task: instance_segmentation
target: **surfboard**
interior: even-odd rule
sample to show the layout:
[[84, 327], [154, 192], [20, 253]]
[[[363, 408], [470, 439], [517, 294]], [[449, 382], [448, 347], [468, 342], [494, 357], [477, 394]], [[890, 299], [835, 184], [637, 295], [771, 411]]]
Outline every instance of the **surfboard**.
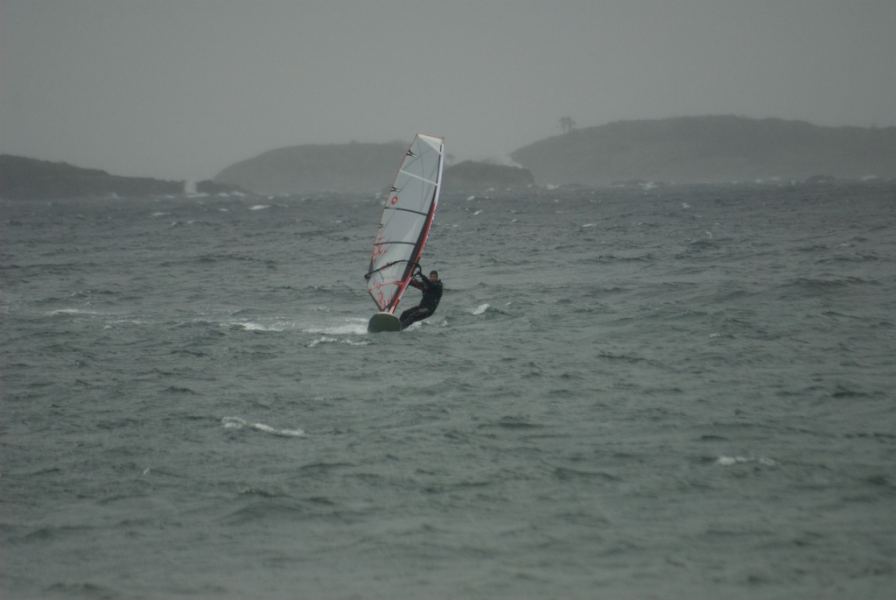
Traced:
[[395, 323], [394, 328], [380, 329], [375, 331], [400, 331], [398, 320], [394, 314], [411, 280], [429, 236], [438, 203], [443, 168], [444, 142], [443, 138], [417, 133], [402, 159], [396, 176], [384, 201], [379, 225], [374, 239], [368, 271], [365, 275], [369, 294], [374, 301], [379, 311], [369, 322], [368, 330], [372, 332], [385, 321], [384, 313], [392, 317]]
[[398, 317], [390, 313], [384, 312], [378, 312], [371, 317], [368, 324], [368, 331], [374, 333], [392, 331], [401, 331], [401, 325]]

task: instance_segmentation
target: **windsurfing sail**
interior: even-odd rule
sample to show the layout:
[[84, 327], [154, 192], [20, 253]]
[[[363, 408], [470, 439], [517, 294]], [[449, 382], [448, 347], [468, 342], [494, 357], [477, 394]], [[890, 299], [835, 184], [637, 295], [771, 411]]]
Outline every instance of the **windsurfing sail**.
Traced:
[[369, 268], [365, 277], [368, 283], [368, 290], [380, 311], [394, 313], [414, 273], [415, 267], [420, 258], [429, 235], [437, 205], [441, 182], [444, 151], [444, 142], [442, 138], [417, 134], [404, 156], [393, 184], [385, 200], [379, 227], [375, 236]]

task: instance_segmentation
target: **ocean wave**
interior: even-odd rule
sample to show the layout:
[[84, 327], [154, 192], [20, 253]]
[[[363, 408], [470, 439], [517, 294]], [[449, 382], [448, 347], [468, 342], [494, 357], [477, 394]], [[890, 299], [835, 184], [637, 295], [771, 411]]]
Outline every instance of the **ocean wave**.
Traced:
[[197, 392], [190, 388], [185, 386], [176, 386], [172, 385], [165, 388], [163, 391], [168, 394], [189, 395], [198, 395]]
[[722, 242], [727, 240], [708, 238], [702, 238], [689, 241], [683, 252], [679, 252], [673, 256], [677, 259], [689, 257], [695, 254], [716, 250], [723, 246]]
[[800, 246], [795, 249], [800, 252], [810, 253], [817, 252], [825, 251], [829, 249], [829, 246], [825, 244], [810, 244], [812, 245]]
[[313, 348], [322, 344], [343, 344], [353, 346], [365, 346], [370, 344], [370, 342], [365, 340], [355, 340], [324, 335], [314, 340], [307, 345], [308, 348]]
[[260, 332], [283, 332], [295, 328], [295, 324], [287, 321], [279, 321], [266, 324], [250, 321], [227, 322], [225, 325], [231, 328], [245, 331]]
[[614, 254], [603, 254], [593, 259], [588, 260], [583, 262], [590, 262], [602, 264], [618, 262], [652, 262], [656, 259], [653, 254], [649, 253], [638, 255], [624, 255]]
[[655, 364], [655, 361], [650, 360], [650, 359], [632, 354], [622, 353], [617, 353], [606, 351], [601, 351], [597, 353], [597, 358], [612, 361], [619, 361], [631, 364], [644, 363]]
[[580, 469], [575, 469], [568, 467], [555, 467], [553, 470], [553, 476], [562, 481], [587, 480], [609, 482], [619, 482], [623, 480], [619, 476], [603, 471], [599, 471]]
[[186, 220], [176, 220], [169, 222], [169, 227], [173, 227], [192, 226], [196, 225], [205, 226], [214, 226], [217, 224], [207, 221], [203, 220], [191, 219]]
[[52, 584], [47, 588], [47, 592], [53, 596], [57, 596], [75, 598], [114, 598], [122, 596], [122, 591], [118, 589], [113, 588], [87, 581], [77, 581], [75, 582], [68, 581], [64, 582], [56, 582]]
[[65, 308], [61, 309], [57, 309], [44, 313], [49, 316], [88, 316], [92, 317], [97, 316], [102, 316], [104, 313], [95, 310], [75, 308]]
[[815, 261], [818, 264], [854, 263], [873, 262], [881, 260], [879, 256], [873, 254], [853, 253], [855, 254], [838, 255], [821, 258]]
[[826, 291], [861, 285], [878, 285], [877, 280], [870, 280], [855, 276], [825, 278], [819, 277], [799, 277], [782, 285], [786, 288], [795, 288], [810, 291]]
[[326, 336], [362, 335], [367, 333], [367, 324], [368, 320], [363, 318], [349, 318], [339, 322], [327, 324], [316, 324], [303, 327], [302, 330], [307, 333], [316, 334], [322, 334]]
[[[588, 597], [593, 574], [582, 555], [623, 562], [655, 547], [689, 557], [661, 568], [665, 589], [694, 589], [693, 565], [713, 563], [740, 540], [747, 567], [726, 570], [719, 579], [730, 595], [787, 594], [796, 572], [814, 573], [817, 546], [793, 551], [792, 540], [813, 531], [841, 555], [872, 533], [881, 553], [896, 552], [896, 528], [887, 511], [896, 492], [891, 361], [896, 330], [892, 193], [876, 202], [815, 199], [795, 215], [797, 200], [734, 190], [724, 211], [712, 211], [713, 188], [694, 192], [691, 211], [680, 211], [681, 191], [667, 188], [656, 199], [602, 192], [592, 209], [586, 197], [564, 200], [565, 216], [553, 217], [552, 195], [494, 201], [472, 220], [463, 201], [445, 204], [424, 259], [445, 273], [448, 289], [435, 316], [403, 334], [366, 334], [367, 320], [374, 311], [362, 276], [380, 210], [367, 197], [352, 202], [264, 200], [271, 210], [249, 212], [256, 199], [231, 203], [227, 218], [213, 205], [135, 201], [1, 205], [0, 212], [22, 213], [27, 227], [0, 229], [0, 262], [24, 267], [2, 271], [3, 390], [9, 415], [0, 428], [9, 439], [0, 481], [10, 500], [31, 506], [19, 519], [0, 519], [0, 536], [9, 542], [9, 597], [157, 595], [172, 565], [153, 543], [128, 553], [71, 553], [107, 534], [133, 540], [211, 541], [230, 570], [182, 590], [195, 597], [237, 597], [252, 580], [266, 576], [268, 596], [295, 595], [294, 577], [278, 577], [295, 564], [298, 534], [303, 558], [342, 556], [365, 576], [387, 567], [410, 556], [434, 557], [445, 566], [423, 582], [437, 591], [457, 588], [457, 573], [481, 556], [487, 561], [469, 578], [472, 590], [488, 579], [508, 597], [545, 596]], [[870, 565], [830, 561], [825, 573], [854, 592], [877, 590], [880, 557]], [[705, 501], [708, 495], [724, 499], [724, 510], [695, 512], [683, 540], [678, 524], [667, 519], [643, 528], [642, 514], [672, 514]], [[309, 597], [357, 595], [359, 586], [340, 583], [338, 563], [302, 589]], [[628, 571], [613, 580], [607, 596], [662, 594], [662, 589]], [[707, 231], [735, 239], [678, 261], [671, 257]], [[400, 597], [415, 582], [388, 576], [366, 587], [372, 597]], [[171, 219], [216, 218], [221, 228], [166, 228]], [[114, 585], [109, 593], [48, 588], [55, 582]], [[595, 495], [637, 504], [638, 511], [607, 511]], [[807, 597], [825, 594], [825, 582], [796, 575]], [[814, 262], [856, 252], [880, 257], [872, 262]], [[833, 523], [817, 520], [819, 502], [842, 516]], [[530, 579], [512, 564], [549, 565]], [[837, 246], [859, 232], [869, 239], [850, 249]], [[74, 261], [71, 266], [28, 267], [29, 262]], [[768, 586], [746, 579], [757, 563]], [[831, 247], [815, 254], [796, 247], [822, 242]], [[177, 572], [196, 571], [208, 557], [199, 556]], [[92, 525], [81, 531], [55, 529], [66, 524]], [[74, 221], [74, 210], [89, 211], [87, 221]], [[770, 549], [787, 560], [762, 561]], [[185, 460], [201, 446], [201, 460]], [[877, 221], [890, 227], [869, 233]], [[549, 567], [566, 564], [559, 577]]]
[[235, 430], [250, 429], [277, 436], [284, 437], [303, 437], [306, 435], [304, 430], [300, 429], [279, 429], [263, 423], [253, 423], [239, 417], [223, 417], [221, 423], [224, 428], [230, 430]]
[[528, 418], [521, 416], [504, 416], [496, 421], [485, 423], [478, 426], [479, 429], [490, 429], [495, 428], [513, 430], [523, 430], [540, 429], [544, 427], [542, 424], [531, 422]]
[[[279, 333], [297, 331], [313, 334], [322, 334], [326, 336], [347, 336], [362, 335], [367, 333], [367, 319], [359, 318], [350, 318], [330, 324], [323, 323], [310, 325], [305, 322], [293, 319], [256, 317], [257, 318], [231, 319], [198, 318], [187, 321], [177, 322], [176, 327], [200, 327], [229, 329], [235, 331], [257, 333]], [[353, 345], [366, 345], [368, 342], [342, 339], [334, 340]], [[237, 311], [233, 314], [249, 313], [253, 311]], [[319, 340], [319, 344], [331, 340]]]
[[279, 523], [286, 522], [292, 522], [305, 515], [305, 511], [301, 505], [295, 501], [285, 497], [278, 497], [274, 498], [263, 498], [247, 503], [223, 517], [224, 522], [234, 526], [265, 520], [271, 520]]
[[276, 262], [269, 258], [258, 258], [231, 252], [226, 253], [211, 253], [201, 255], [195, 258], [195, 261], [201, 264], [210, 264], [222, 262], [235, 261], [259, 264], [271, 267], [276, 266]]
[[883, 396], [884, 393], [880, 391], [871, 392], [871, 393], [857, 389], [858, 386], [842, 383], [837, 383], [834, 390], [830, 395], [831, 397], [837, 399], [869, 398], [875, 396]]
[[[467, 313], [474, 316], [480, 316], [493, 317], [497, 315], [502, 315], [506, 316], [510, 314], [506, 311], [487, 303], [482, 303], [467, 311]], [[507, 301], [506, 306], [509, 306], [511, 303]]]
[[767, 457], [754, 457], [734, 456], [720, 455], [715, 461], [715, 463], [721, 466], [731, 466], [740, 464], [755, 463], [764, 466], [775, 466], [779, 463], [772, 459]]

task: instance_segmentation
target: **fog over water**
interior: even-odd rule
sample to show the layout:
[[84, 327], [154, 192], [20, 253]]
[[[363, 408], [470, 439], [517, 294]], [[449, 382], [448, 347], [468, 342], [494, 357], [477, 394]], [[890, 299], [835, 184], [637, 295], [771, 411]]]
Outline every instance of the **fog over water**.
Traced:
[[405, 1], [169, 0], [135, 3], [112, 0], [4, 0], [0, 5], [0, 151], [106, 169], [114, 173], [172, 178], [207, 178], [231, 163], [272, 148], [305, 143], [406, 140], [418, 129], [447, 137], [449, 151], [458, 158], [498, 158], [523, 145], [560, 132], [559, 119], [568, 115], [581, 127], [622, 119], [718, 113], [803, 119], [826, 125], [896, 125], [896, 86], [891, 59], [896, 55], [896, 3], [889, 0], [837, 1], [830, 0], [736, 1], [704, 0]]

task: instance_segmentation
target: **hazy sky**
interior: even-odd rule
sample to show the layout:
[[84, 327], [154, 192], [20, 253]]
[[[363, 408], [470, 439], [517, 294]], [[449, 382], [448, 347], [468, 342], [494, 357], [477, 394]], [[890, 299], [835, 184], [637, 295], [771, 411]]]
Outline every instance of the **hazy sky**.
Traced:
[[535, 140], [559, 132], [558, 119], [568, 114], [582, 127], [620, 119], [706, 114], [733, 114], [805, 119], [819, 124], [896, 125], [896, 0], [39, 0], [0, 0], [0, 152], [63, 161], [122, 174], [180, 178], [208, 178], [230, 163], [273, 148], [304, 143], [409, 140], [417, 130], [445, 136], [448, 151], [460, 159], [498, 157]]

